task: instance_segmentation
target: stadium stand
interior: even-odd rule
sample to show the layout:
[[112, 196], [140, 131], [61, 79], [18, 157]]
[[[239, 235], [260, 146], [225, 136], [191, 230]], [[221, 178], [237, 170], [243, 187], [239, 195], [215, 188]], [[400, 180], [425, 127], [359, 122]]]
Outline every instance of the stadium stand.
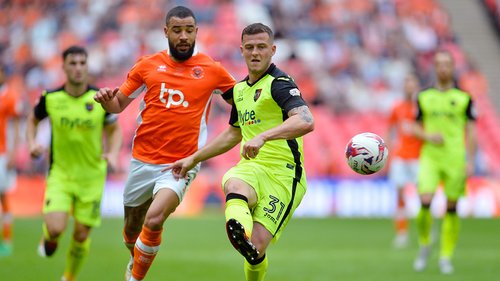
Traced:
[[[240, 31], [248, 22], [261, 21], [272, 26], [276, 33], [277, 54], [275, 60], [279, 66], [293, 76], [300, 86], [306, 100], [312, 105], [317, 124], [315, 132], [306, 138], [305, 150], [306, 156], [305, 164], [311, 177], [358, 177], [344, 164], [344, 147], [350, 137], [362, 131], [371, 131], [384, 135], [387, 128], [388, 111], [394, 101], [400, 97], [403, 78], [409, 72], [415, 71], [425, 88], [432, 84], [432, 56], [437, 49], [445, 49], [451, 52], [456, 60], [458, 85], [472, 94], [477, 102], [480, 115], [478, 129], [482, 163], [480, 167], [485, 174], [500, 175], [500, 163], [495, 159], [500, 153], [500, 120], [488, 97], [488, 81], [465, 54], [450, 27], [451, 18], [436, 0], [383, 0], [297, 1], [203, 0], [181, 1], [153, 0], [76, 1], [54, 0], [13, 0], [0, 3], [0, 39], [1, 61], [7, 65], [11, 83], [20, 89], [28, 103], [33, 104], [43, 89], [58, 87], [64, 76], [60, 67], [60, 51], [73, 43], [85, 45], [90, 52], [90, 70], [96, 86], [114, 86], [121, 82], [128, 70], [139, 56], [166, 48], [167, 44], [163, 37], [164, 12], [174, 3], [188, 5], [193, 9], [199, 20], [198, 48], [220, 60], [237, 79], [243, 79], [246, 72], [239, 50]], [[136, 126], [137, 107], [130, 108], [119, 116], [124, 129], [125, 141], [122, 157], [128, 160], [131, 140]], [[238, 160], [238, 151], [234, 150], [205, 163], [204, 177], [208, 173], [218, 175]], [[228, 107], [219, 99], [214, 99], [210, 119], [211, 137], [226, 126]], [[29, 158], [25, 150], [20, 152], [20, 171], [30, 172]], [[484, 0], [492, 12], [498, 17], [497, 1]], [[127, 170], [128, 161], [123, 161], [122, 173]]]
[[500, 2], [497, 0], [484, 0], [482, 1], [489, 14], [491, 18], [491, 20], [497, 31], [499, 36], [500, 36]]

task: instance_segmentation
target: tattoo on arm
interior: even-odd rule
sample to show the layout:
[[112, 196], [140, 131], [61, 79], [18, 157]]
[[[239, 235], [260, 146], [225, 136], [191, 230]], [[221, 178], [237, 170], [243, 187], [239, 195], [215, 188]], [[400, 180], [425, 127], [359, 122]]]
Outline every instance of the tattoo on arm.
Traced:
[[292, 109], [288, 112], [288, 116], [290, 117], [294, 115], [299, 115], [299, 116], [303, 121], [307, 123], [311, 123], [313, 120], [313, 118], [308, 106], [304, 105]]

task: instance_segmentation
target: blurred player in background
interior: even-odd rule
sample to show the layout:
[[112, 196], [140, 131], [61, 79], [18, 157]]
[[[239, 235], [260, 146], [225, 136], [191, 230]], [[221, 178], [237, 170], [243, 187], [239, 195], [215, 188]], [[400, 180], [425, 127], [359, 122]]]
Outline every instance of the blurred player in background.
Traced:
[[476, 136], [474, 123], [476, 116], [471, 96], [455, 87], [454, 82], [454, 61], [450, 53], [443, 51], [438, 51], [434, 56], [435, 71], [437, 80], [434, 87], [424, 91], [418, 95], [418, 116], [421, 126], [416, 126], [415, 134], [424, 141], [421, 151], [418, 181], [418, 190], [420, 195], [421, 207], [416, 219], [420, 249], [414, 264], [414, 270], [419, 271], [425, 269], [431, 250], [431, 239], [432, 217], [430, 209], [432, 199], [439, 184], [442, 183], [447, 200], [445, 213], [441, 227], [439, 261], [440, 271], [444, 274], [451, 274], [454, 269], [451, 261], [457, 241], [459, 229], [459, 218], [457, 214], [457, 200], [464, 195], [467, 176], [473, 174], [474, 160], [476, 149]]
[[222, 184], [226, 199], [225, 215], [226, 219], [226, 230], [231, 244], [245, 257], [244, 270], [247, 281], [263, 281], [266, 274], [268, 265], [266, 250], [270, 242], [278, 239], [301, 201], [306, 191], [306, 175], [303, 166], [303, 151], [302, 136], [314, 130], [313, 117], [294, 81], [272, 63], [272, 58], [276, 51], [272, 29], [262, 24], [258, 23], [247, 26], [242, 33], [241, 51], [250, 74], [242, 81], [236, 84], [231, 93], [234, 103], [229, 122], [230, 126], [205, 147], [185, 159], [178, 161], [170, 168], [176, 177], [182, 179], [200, 162], [228, 151], [241, 142], [240, 152], [242, 157], [239, 163], [228, 171], [223, 177]]
[[18, 145], [20, 141], [19, 132], [19, 118], [21, 114], [21, 104], [19, 100], [18, 94], [13, 91], [6, 83], [6, 75], [4, 66], [0, 64], [0, 198], [2, 230], [0, 240], [0, 256], [6, 256], [11, 254], [12, 250], [12, 221], [13, 219], [6, 192], [15, 185], [16, 176], [15, 165], [15, 158]]
[[[88, 85], [88, 75], [87, 52], [83, 47], [73, 46], [63, 52], [63, 68], [67, 79], [64, 85], [56, 90], [44, 92], [28, 118], [27, 129], [27, 139], [32, 157], [39, 157], [45, 150], [36, 140], [37, 128], [40, 121], [48, 117], [51, 125], [50, 169], [49, 169], [43, 209], [44, 217], [42, 241], [38, 249], [40, 256], [51, 257], [57, 249], [58, 240], [65, 229], [70, 215], [74, 216], [74, 228], [68, 252], [64, 274], [62, 280], [70, 281], [75, 280], [89, 252], [91, 241], [89, 237], [91, 229], [99, 225], [101, 221], [100, 210], [101, 200], [106, 178], [107, 164], [113, 169], [117, 167], [122, 138], [116, 115], [108, 114], [93, 98], [98, 89]], [[104, 148], [106, 151], [103, 155], [103, 134], [105, 138]]]
[[403, 248], [407, 246], [408, 242], [408, 221], [404, 193], [404, 188], [409, 185], [416, 185], [418, 172], [418, 160], [421, 144], [421, 140], [414, 136], [414, 131], [416, 111], [416, 95], [419, 90], [419, 80], [414, 74], [410, 74], [405, 77], [403, 89], [404, 93], [404, 98], [393, 106], [389, 120], [389, 132], [386, 143], [392, 150], [388, 175], [390, 181], [395, 185], [397, 193], [397, 206], [394, 219], [395, 225], [396, 235], [393, 243], [396, 248]]
[[125, 280], [143, 280], [151, 265], [160, 247], [164, 222], [175, 210], [182, 200], [199, 169], [199, 165], [189, 173], [187, 178], [177, 181], [170, 172], [162, 173], [165, 165], [192, 154], [206, 143], [208, 113], [213, 93], [220, 94], [231, 89], [235, 82], [234, 78], [218, 63], [206, 55], [197, 51], [195, 45], [198, 28], [194, 13], [186, 7], [178, 6], [167, 12], [164, 30], [170, 48], [155, 54], [141, 57], [128, 74], [126, 81], [117, 89], [101, 88], [94, 98], [107, 110], [116, 113], [122, 111], [146, 89], [142, 103], [139, 124], [134, 139], [130, 171], [124, 191], [125, 219], [123, 233], [124, 242], [130, 251], [131, 257], [125, 273]]

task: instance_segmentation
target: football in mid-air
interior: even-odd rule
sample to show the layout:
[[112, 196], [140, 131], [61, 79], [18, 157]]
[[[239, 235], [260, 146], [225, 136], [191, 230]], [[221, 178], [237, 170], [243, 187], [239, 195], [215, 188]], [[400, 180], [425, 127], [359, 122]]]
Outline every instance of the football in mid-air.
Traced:
[[367, 175], [372, 174], [382, 169], [386, 163], [389, 151], [383, 139], [376, 134], [368, 132], [355, 135], [348, 143], [345, 150], [345, 154], [347, 162], [351, 169], [360, 174]]

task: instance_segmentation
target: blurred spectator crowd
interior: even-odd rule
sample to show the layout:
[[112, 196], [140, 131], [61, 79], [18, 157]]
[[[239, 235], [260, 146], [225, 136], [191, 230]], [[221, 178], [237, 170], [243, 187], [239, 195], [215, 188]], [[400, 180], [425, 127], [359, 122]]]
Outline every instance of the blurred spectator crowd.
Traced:
[[[17, 88], [29, 111], [43, 89], [59, 87], [65, 79], [61, 67], [61, 51], [70, 45], [77, 44], [85, 46], [89, 52], [89, 64], [93, 85], [117, 87], [124, 79], [127, 72], [139, 56], [168, 48], [163, 29], [166, 11], [175, 5], [186, 5], [195, 11], [199, 25], [197, 47], [218, 60], [239, 80], [244, 78], [246, 69], [239, 50], [240, 35], [243, 27], [252, 22], [262, 22], [271, 26], [276, 34], [277, 53], [274, 59], [278, 66], [295, 78], [305, 98], [312, 106], [318, 121], [317, 129], [306, 148], [306, 163], [312, 176], [348, 175], [349, 171], [343, 160], [343, 146], [356, 131], [371, 130], [385, 135], [387, 114], [394, 101], [402, 97], [402, 81], [409, 72], [416, 72], [424, 88], [433, 84], [432, 56], [437, 49], [446, 49], [452, 53], [456, 61], [458, 85], [471, 93], [477, 101], [481, 111], [494, 113], [487, 100], [487, 82], [461, 48], [451, 29], [451, 18], [435, 0], [203, 0], [181, 1], [152, 0], [11, 0], [0, 2], [0, 50], [1, 62], [6, 65], [10, 83]], [[226, 125], [228, 107], [216, 98], [211, 115], [213, 132]], [[127, 144], [124, 149], [124, 156], [129, 154], [130, 142], [134, 133], [136, 112], [120, 115]], [[222, 167], [235, 162], [237, 152], [208, 164], [213, 167]], [[20, 167], [29, 170], [28, 154], [20, 155]]]
[[491, 20], [498, 33], [500, 39], [500, 1], [498, 0], [483, 0], [484, 5], [488, 12], [491, 18]]

